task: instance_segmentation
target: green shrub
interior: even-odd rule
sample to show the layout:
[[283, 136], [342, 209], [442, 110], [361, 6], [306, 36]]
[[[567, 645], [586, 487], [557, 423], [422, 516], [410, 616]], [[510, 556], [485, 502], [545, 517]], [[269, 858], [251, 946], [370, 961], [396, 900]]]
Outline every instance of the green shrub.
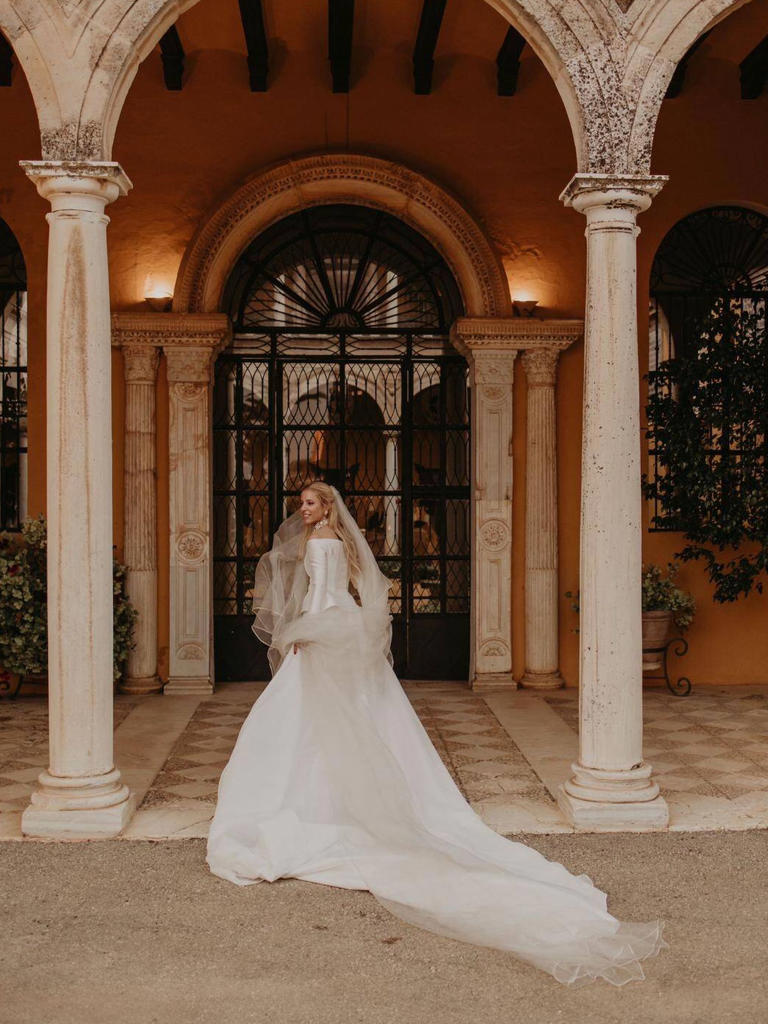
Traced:
[[[0, 534], [0, 663], [5, 671], [23, 675], [43, 673], [47, 667], [46, 523], [43, 516], [23, 522], [20, 534]], [[126, 567], [113, 559], [113, 612], [114, 618], [113, 661], [115, 681], [120, 678], [126, 658], [134, 645], [133, 634], [137, 613], [127, 597], [125, 587]]]

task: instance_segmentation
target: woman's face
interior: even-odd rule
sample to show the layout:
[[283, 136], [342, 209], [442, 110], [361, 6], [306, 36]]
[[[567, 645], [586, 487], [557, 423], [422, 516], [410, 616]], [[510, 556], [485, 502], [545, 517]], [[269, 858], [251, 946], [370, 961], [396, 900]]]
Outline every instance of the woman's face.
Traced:
[[304, 521], [306, 525], [313, 525], [321, 520], [325, 513], [325, 509], [318, 494], [309, 489], [302, 492], [301, 499], [300, 510]]

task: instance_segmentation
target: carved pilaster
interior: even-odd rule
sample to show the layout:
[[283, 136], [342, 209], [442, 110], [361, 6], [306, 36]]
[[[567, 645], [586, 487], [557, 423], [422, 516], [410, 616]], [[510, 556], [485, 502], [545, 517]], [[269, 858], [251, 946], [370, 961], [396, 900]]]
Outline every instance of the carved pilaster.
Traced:
[[210, 396], [212, 363], [226, 334], [219, 330], [205, 336], [188, 337], [186, 345], [166, 346], [169, 396], [170, 540], [170, 671], [165, 693], [203, 693], [213, 691], [212, 642], [212, 587], [210, 550], [211, 482]]
[[128, 594], [138, 613], [134, 636], [135, 646], [129, 655], [125, 677], [120, 686], [121, 691], [129, 693], [148, 693], [161, 691], [162, 687], [157, 676], [157, 592], [156, 417], [156, 375], [159, 358], [158, 347], [144, 343], [132, 344], [130, 337], [120, 338], [120, 331], [113, 328], [113, 343], [122, 346], [125, 374], [125, 457], [124, 480], [124, 559], [128, 569], [126, 582]]
[[582, 333], [583, 323], [576, 320], [541, 320], [533, 318], [459, 318], [452, 329], [451, 338], [453, 345], [466, 356], [470, 364], [470, 381], [473, 388], [472, 411], [472, 528], [471, 645], [470, 676], [473, 689], [490, 689], [516, 687], [512, 672], [512, 611], [511, 607], [513, 458], [512, 454], [514, 361], [519, 350], [564, 348]]
[[[210, 551], [211, 462], [210, 400], [211, 370], [216, 354], [230, 337], [229, 319], [224, 314], [113, 313], [113, 337], [126, 353], [126, 413], [128, 434], [145, 435], [149, 422], [149, 382], [154, 373], [151, 353], [162, 349], [167, 361], [169, 404], [170, 650], [169, 678], [164, 693], [210, 693], [212, 689], [212, 574]], [[148, 568], [156, 556], [150, 536], [157, 531], [148, 525], [155, 515], [156, 495], [152, 484], [152, 499], [144, 462], [135, 472], [143, 479], [142, 498], [129, 510], [129, 495], [135, 492], [133, 461], [126, 452], [126, 561], [130, 554], [137, 565]], [[132, 517], [143, 520], [143, 530], [131, 528]]]
[[[503, 331], [494, 333], [476, 327], [477, 320], [458, 320], [452, 332], [453, 343], [469, 359], [472, 394], [472, 465], [471, 524], [472, 538], [470, 632], [470, 684], [473, 689], [482, 690], [515, 687], [512, 671], [511, 593], [512, 541], [512, 453], [514, 364], [518, 349], [508, 343]], [[506, 321], [490, 321], [495, 325]]]
[[543, 338], [540, 347], [527, 349], [522, 356], [527, 385], [526, 471], [525, 610], [526, 670], [520, 682], [522, 686], [537, 689], [553, 689], [564, 685], [559, 669], [558, 600], [557, 469], [555, 386], [559, 352], [568, 343], [561, 340], [547, 344]]

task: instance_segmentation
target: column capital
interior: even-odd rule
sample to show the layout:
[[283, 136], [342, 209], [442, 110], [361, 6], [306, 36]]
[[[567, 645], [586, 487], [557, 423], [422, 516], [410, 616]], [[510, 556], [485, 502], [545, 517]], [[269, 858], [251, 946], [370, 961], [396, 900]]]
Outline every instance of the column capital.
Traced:
[[522, 353], [522, 362], [526, 374], [527, 388], [544, 387], [554, 387], [557, 373], [557, 367], [560, 351], [560, 347], [551, 346], [528, 349]]
[[109, 203], [126, 194], [132, 187], [132, 183], [119, 163], [111, 161], [66, 160], [62, 161], [35, 160], [18, 162], [35, 185], [40, 195], [53, 203], [57, 197], [66, 196], [71, 200], [74, 196], [90, 197]]
[[648, 208], [654, 198], [668, 180], [667, 175], [618, 175], [591, 173], [576, 173], [558, 198], [565, 204], [583, 213], [596, 207], [608, 207], [614, 210], [630, 210], [634, 216]]
[[547, 319], [536, 317], [480, 318], [460, 317], [454, 322], [450, 334], [451, 343], [468, 359], [487, 352], [516, 352], [523, 349], [546, 347], [565, 348], [583, 336], [584, 322], [578, 319]]
[[126, 351], [148, 348], [162, 349], [167, 359], [169, 383], [206, 383], [210, 378], [210, 362], [228, 342], [231, 335], [230, 321], [226, 314], [203, 313], [199, 314], [142, 312], [112, 312], [112, 345]]
[[124, 364], [125, 383], [138, 383], [155, 384], [159, 359], [159, 348], [153, 345], [143, 344], [129, 344], [122, 344]]

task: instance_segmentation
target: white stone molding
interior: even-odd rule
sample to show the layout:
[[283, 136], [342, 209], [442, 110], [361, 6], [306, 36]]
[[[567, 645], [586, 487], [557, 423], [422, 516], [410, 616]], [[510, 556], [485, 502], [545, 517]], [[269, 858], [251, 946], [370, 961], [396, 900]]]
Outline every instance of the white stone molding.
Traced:
[[347, 153], [326, 153], [283, 162], [251, 178], [223, 203], [198, 230], [182, 260], [174, 291], [174, 311], [204, 311], [221, 309], [221, 294], [237, 259], [247, 243], [280, 219], [309, 206], [336, 203], [358, 204], [384, 210], [404, 221], [429, 240], [443, 256], [458, 282], [467, 314], [478, 316], [504, 316], [510, 313], [509, 289], [501, 261], [482, 230], [458, 200], [424, 176], [401, 165], [367, 155]]
[[133, 811], [133, 800], [113, 761], [113, 646], [111, 376], [108, 266], [105, 206], [131, 187], [120, 165], [32, 161], [21, 164], [41, 195], [50, 202], [47, 298], [47, 517], [49, 768], [42, 772], [20, 824], [25, 835], [71, 838], [106, 836], [119, 834]]
[[638, 351], [637, 346], [636, 268], [637, 214], [648, 207], [666, 179], [658, 177], [618, 178], [577, 175], [562, 194], [564, 202], [587, 215], [587, 277], [580, 539], [580, 755], [559, 795], [560, 806], [577, 828], [595, 829], [658, 828], [668, 824], [668, 809], [642, 753], [643, 720], [641, 650], [641, 497]]
[[170, 600], [170, 660], [169, 679], [164, 688], [166, 694], [211, 693], [213, 689], [211, 519], [212, 489], [210, 399], [213, 362], [216, 354], [228, 341], [230, 329], [226, 315], [193, 315], [157, 314], [169, 319], [172, 325], [161, 342], [166, 356], [169, 392]]
[[124, 560], [127, 567], [126, 584], [127, 593], [138, 614], [134, 634], [135, 645], [128, 657], [125, 676], [119, 687], [121, 692], [139, 694], [162, 692], [162, 687], [157, 674], [157, 609], [156, 378], [159, 356], [158, 343], [133, 342], [129, 328], [124, 334], [120, 326], [122, 314], [112, 315], [112, 343], [122, 349], [125, 383], [124, 528]]
[[[534, 689], [552, 689], [565, 685], [559, 669], [558, 598], [557, 460], [555, 387], [559, 354], [570, 343], [561, 338], [524, 350], [522, 357], [527, 387], [525, 502], [525, 608], [526, 670], [520, 682], [521, 686]], [[572, 341], [581, 336], [583, 327], [578, 324], [572, 326]]]

